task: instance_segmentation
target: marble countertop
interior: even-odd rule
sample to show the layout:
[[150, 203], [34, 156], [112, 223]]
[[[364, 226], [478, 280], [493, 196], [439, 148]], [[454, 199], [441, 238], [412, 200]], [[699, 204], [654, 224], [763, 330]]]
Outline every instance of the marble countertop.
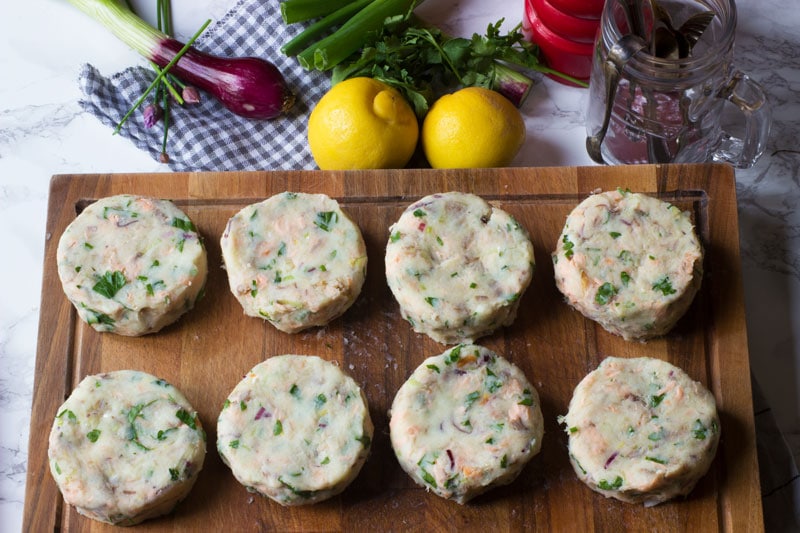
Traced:
[[[0, 188], [0, 239], [4, 257], [0, 287], [0, 527], [1, 531], [21, 530], [39, 309], [49, 177], [58, 173], [167, 172], [166, 168], [81, 110], [77, 77], [81, 63], [90, 62], [106, 75], [143, 62], [137, 55], [65, 1], [31, 0], [24, 2], [4, 2], [0, 12]], [[739, 0], [736, 64], [765, 86], [773, 109], [773, 129], [765, 154], [752, 169], [736, 171], [741, 247], [749, 346], [753, 376], [764, 394], [755, 401], [760, 434], [778, 452], [787, 450], [796, 458], [800, 456], [800, 336], [800, 230], [800, 32], [800, 13], [794, 0]], [[529, 137], [514, 166], [591, 165], [584, 148], [584, 110], [588, 92], [541, 78], [523, 109]], [[476, 0], [428, 0], [419, 10], [451, 34], [468, 35], [503, 17], [514, 23], [522, 18], [522, 0], [495, 2]], [[800, 491], [793, 462], [777, 461], [768, 468], [762, 463], [762, 487], [767, 525], [785, 525], [793, 511], [785, 503], [800, 499]], [[172, 0], [177, 36], [186, 40], [206, 18], [220, 19], [236, 0]], [[145, 13], [155, 2], [134, 1]]]

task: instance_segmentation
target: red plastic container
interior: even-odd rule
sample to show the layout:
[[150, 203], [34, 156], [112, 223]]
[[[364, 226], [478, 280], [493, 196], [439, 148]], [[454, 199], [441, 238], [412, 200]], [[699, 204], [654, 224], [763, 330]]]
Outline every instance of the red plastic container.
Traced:
[[555, 33], [567, 39], [584, 43], [593, 43], [595, 36], [600, 25], [600, 18], [583, 18], [575, 16], [560, 10], [553, 6], [553, 0], [526, 0], [526, 4], [531, 5], [525, 9], [535, 13], [544, 25]]
[[604, 0], [549, 0], [551, 5], [555, 8], [561, 11], [577, 17], [592, 18], [600, 19], [601, 14], [604, 6]]
[[[528, 0], [525, 5], [525, 13], [523, 19], [523, 31], [527, 38], [539, 46], [542, 55], [547, 65], [552, 68], [587, 83], [590, 76], [592, 64], [593, 42], [581, 42], [565, 38], [554, 31], [544, 24], [541, 18]], [[552, 79], [568, 85], [574, 85], [559, 77], [550, 75]]]

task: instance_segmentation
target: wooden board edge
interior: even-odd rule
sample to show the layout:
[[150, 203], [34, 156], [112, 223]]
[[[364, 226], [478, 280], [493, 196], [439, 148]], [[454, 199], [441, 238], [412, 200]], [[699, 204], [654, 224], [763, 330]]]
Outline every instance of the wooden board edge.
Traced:
[[[719, 509], [723, 531], [737, 531], [746, 525], [747, 531], [764, 531], [764, 525], [755, 424], [752, 397], [750, 364], [744, 305], [744, 289], [739, 244], [738, 210], [735, 171], [729, 164], [707, 165], [701, 174], [709, 200], [709, 233], [711, 242], [716, 244], [709, 252], [711, 263], [716, 266], [713, 276], [707, 280], [713, 313], [714, 335], [709, 335], [709, 363], [722, 426], [720, 452], [716, 460], [722, 462], [720, 485], [726, 489], [720, 492]], [[671, 172], [680, 172], [682, 168], [672, 168]]]
[[47, 265], [54, 263], [58, 240], [65, 221], [69, 216], [70, 176], [58, 175], [51, 178], [49, 191], [44, 253], [44, 261], [37, 342], [34, 383], [31, 414], [23, 521], [23, 531], [52, 531], [56, 528], [62, 500], [57, 487], [50, 474], [47, 454], [33, 453], [45, 446], [41, 441], [47, 441], [52, 423], [53, 413], [61, 404], [67, 392], [68, 368], [68, 353], [71, 348], [70, 333], [72, 326], [66, 318], [69, 314], [71, 305], [65, 298], [53, 300], [52, 295], [60, 282]]

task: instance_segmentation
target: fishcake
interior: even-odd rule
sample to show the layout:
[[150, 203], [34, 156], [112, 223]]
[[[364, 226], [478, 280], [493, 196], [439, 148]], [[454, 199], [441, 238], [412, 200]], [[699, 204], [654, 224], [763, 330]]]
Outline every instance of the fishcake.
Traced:
[[424, 333], [442, 344], [469, 342], [491, 333], [499, 327], [511, 325], [516, 317], [520, 299], [531, 282], [535, 265], [532, 244], [527, 232], [512, 216], [475, 195], [458, 192], [450, 192], [427, 196], [410, 205], [391, 227], [385, 255], [385, 266], [387, 282], [400, 307], [402, 315], [418, 333]]
[[569, 214], [552, 257], [556, 284], [569, 304], [588, 318], [597, 322], [605, 329], [628, 340], [644, 340], [666, 334], [687, 310], [700, 287], [703, 274], [703, 251], [688, 213], [667, 202], [641, 194], [618, 190], [590, 195]]
[[85, 377], [57, 412], [50, 434], [48, 452], [50, 470], [66, 503], [75, 506], [78, 512], [93, 519], [116, 525], [132, 525], [170, 512], [176, 504], [187, 496], [203, 466], [206, 450], [205, 433], [195, 411], [180, 391], [165, 381], [145, 372], [122, 370]]
[[400, 464], [415, 482], [438, 495], [462, 504], [491, 488], [512, 482], [531, 458], [540, 451], [543, 432], [543, 420], [537, 391], [519, 368], [490, 350], [476, 345], [458, 345], [439, 355], [426, 359], [399, 389], [392, 403], [390, 414], [390, 436], [393, 449]]
[[369, 453], [373, 431], [365, 397], [359, 386], [337, 366], [316, 356], [281, 355], [272, 357], [254, 367], [233, 390], [224, 403], [217, 424], [217, 447], [221, 457], [242, 485], [283, 505], [299, 505], [319, 502], [342, 492], [356, 477]]
[[359, 228], [341, 209], [336, 201], [323, 194], [285, 192], [244, 208], [230, 219], [221, 238], [221, 249], [231, 291], [241, 305], [246, 315], [267, 320], [282, 332], [295, 333], [311, 327], [325, 325], [345, 312], [359, 295], [366, 276], [367, 260], [366, 248]]
[[192, 221], [170, 201], [132, 195], [117, 195], [100, 199], [86, 207], [64, 231], [57, 246], [57, 269], [65, 294], [75, 307], [80, 318], [98, 331], [130, 336], [137, 336], [156, 332], [175, 321], [194, 306], [203, 293], [207, 275], [207, 259], [205, 247]]
[[569, 436], [569, 450], [571, 463], [580, 480], [601, 494], [624, 501], [652, 506], [690, 492], [698, 481], [708, 470], [715, 455], [720, 435], [720, 427], [714, 397], [702, 384], [693, 380], [680, 368], [661, 360], [643, 357], [629, 359], [608, 357], [578, 384], [570, 401], [568, 413], [560, 420]]

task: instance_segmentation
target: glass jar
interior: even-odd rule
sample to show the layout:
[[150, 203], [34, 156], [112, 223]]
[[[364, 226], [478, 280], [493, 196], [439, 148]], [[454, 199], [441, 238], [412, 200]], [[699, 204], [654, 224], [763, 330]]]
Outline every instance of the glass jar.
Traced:
[[[598, 163], [621, 164], [651, 163], [728, 162], [739, 168], [747, 168], [753, 165], [764, 150], [770, 128], [770, 110], [762, 87], [733, 65], [734, 36], [737, 18], [734, 0], [663, 0], [660, 4], [670, 17], [673, 27], [679, 28], [694, 14], [704, 11], [713, 12], [713, 17], [694, 43], [688, 56], [657, 57], [650, 53], [657, 23], [653, 10], [644, 11], [637, 24], [630, 11], [632, 5], [653, 5], [639, 0], [608, 0], [605, 5], [594, 50], [586, 120], [588, 153]], [[735, 114], [741, 134], [722, 119]], [[660, 46], [670, 45], [669, 39], [660, 39]]]

